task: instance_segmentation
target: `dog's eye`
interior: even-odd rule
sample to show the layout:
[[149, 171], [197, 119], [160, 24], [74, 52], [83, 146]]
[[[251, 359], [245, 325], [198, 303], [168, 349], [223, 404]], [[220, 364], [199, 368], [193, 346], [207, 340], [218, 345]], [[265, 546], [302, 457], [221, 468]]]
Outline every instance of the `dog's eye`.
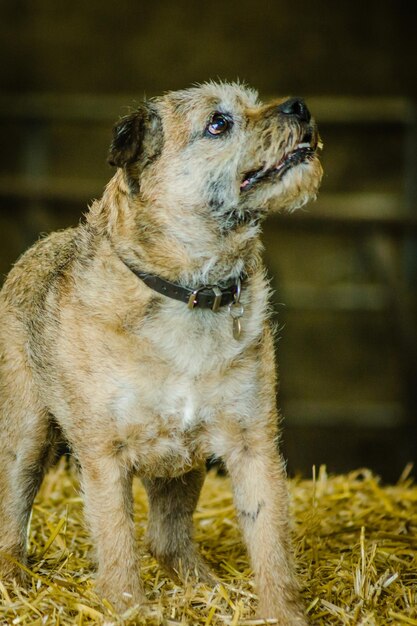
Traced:
[[231, 127], [232, 123], [230, 119], [223, 114], [219, 113], [214, 113], [211, 118], [206, 130], [212, 136], [216, 136], [220, 135], [224, 133]]

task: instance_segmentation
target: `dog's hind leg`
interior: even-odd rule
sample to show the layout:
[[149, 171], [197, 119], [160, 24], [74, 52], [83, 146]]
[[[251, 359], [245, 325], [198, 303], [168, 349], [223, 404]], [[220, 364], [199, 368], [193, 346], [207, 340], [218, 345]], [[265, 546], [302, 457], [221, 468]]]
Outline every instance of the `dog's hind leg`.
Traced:
[[192, 517], [197, 504], [205, 476], [205, 469], [195, 469], [179, 477], [168, 479], [163, 478], [149, 479], [142, 479], [148, 495], [149, 503], [149, 517], [147, 533], [147, 541], [150, 551], [164, 569], [174, 578], [183, 580], [190, 576], [204, 582], [213, 582], [214, 578], [198, 552], [193, 540], [193, 522]]
[[41, 483], [46, 468], [52, 461], [59, 431], [37, 399], [36, 393], [28, 369], [20, 362], [18, 353], [9, 349], [7, 355], [3, 352], [0, 364], [0, 577], [14, 577], [21, 580], [25, 577], [23, 571], [17, 563], [26, 564], [28, 525], [34, 499]]

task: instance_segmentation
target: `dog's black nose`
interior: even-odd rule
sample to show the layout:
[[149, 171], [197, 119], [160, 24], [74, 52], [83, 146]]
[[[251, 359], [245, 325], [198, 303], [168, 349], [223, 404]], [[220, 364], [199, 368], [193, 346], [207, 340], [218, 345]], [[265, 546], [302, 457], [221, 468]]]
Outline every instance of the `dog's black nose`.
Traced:
[[310, 112], [303, 99], [295, 97], [287, 100], [281, 104], [277, 108], [282, 114], [297, 117], [301, 121], [305, 122], [309, 122], [311, 118]]

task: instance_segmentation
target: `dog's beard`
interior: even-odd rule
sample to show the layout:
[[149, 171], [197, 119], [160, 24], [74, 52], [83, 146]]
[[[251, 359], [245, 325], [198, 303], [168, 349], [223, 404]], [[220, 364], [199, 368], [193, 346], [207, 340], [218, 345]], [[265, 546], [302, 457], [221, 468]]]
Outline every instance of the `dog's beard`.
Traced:
[[277, 181], [282, 179], [286, 173], [299, 164], [307, 162], [313, 159], [315, 155], [315, 151], [308, 142], [300, 142], [295, 149], [284, 154], [269, 166], [265, 165], [252, 171], [246, 172], [240, 187], [241, 192], [245, 193], [254, 186], [264, 182]]
[[[222, 232], [230, 231], [240, 226], [244, 226], [253, 227], [258, 226], [266, 214], [266, 210], [257, 205], [252, 202], [248, 203], [246, 201], [242, 202], [241, 194], [235, 193], [225, 194], [218, 193], [211, 196], [208, 203], [211, 216], [216, 220]], [[218, 186], [218, 191], [223, 187]]]
[[302, 207], [308, 202], [316, 198], [322, 175], [322, 170], [318, 157], [313, 153], [308, 153], [307, 158], [303, 158], [295, 152], [293, 158], [283, 161], [279, 171], [275, 172], [273, 168], [265, 168], [266, 174], [253, 183], [250, 189], [241, 192], [241, 206], [246, 207], [255, 206], [257, 212], [264, 216], [271, 211], [281, 210], [292, 211]]
[[303, 206], [310, 201], [315, 199], [321, 179], [322, 171], [319, 159], [312, 153], [307, 159], [298, 162], [297, 158], [285, 164], [285, 170], [278, 175], [271, 173], [259, 178], [257, 182], [251, 185], [251, 189], [240, 193], [238, 199], [233, 202], [228, 202], [226, 198], [215, 197], [209, 203], [211, 213], [219, 224], [222, 231], [229, 231], [241, 226], [258, 227], [267, 216], [269, 212], [282, 210], [293, 211]]
[[296, 127], [289, 132], [287, 142], [273, 142], [255, 167], [243, 168], [240, 180], [240, 205], [244, 207], [252, 205], [262, 210], [275, 209], [294, 210], [303, 206], [310, 200], [315, 199], [322, 178], [322, 170], [317, 153], [323, 146], [314, 123], [307, 128]]
[[259, 207], [257, 208], [241, 206], [239, 203], [237, 205], [230, 207], [226, 210], [217, 211], [215, 214], [222, 231], [229, 231], [235, 229], [240, 226], [256, 227], [259, 226], [264, 217], [266, 217], [266, 210]]

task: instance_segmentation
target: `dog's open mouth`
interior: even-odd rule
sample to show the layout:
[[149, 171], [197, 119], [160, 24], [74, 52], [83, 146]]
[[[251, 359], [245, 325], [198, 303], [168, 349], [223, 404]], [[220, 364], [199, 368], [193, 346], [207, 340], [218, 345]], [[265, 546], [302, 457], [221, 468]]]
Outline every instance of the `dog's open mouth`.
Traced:
[[241, 191], [247, 191], [259, 182], [271, 178], [281, 178], [287, 171], [293, 167], [309, 160], [315, 155], [317, 148], [321, 149], [323, 144], [319, 139], [316, 143], [316, 145], [312, 145], [310, 141], [306, 141], [304, 137], [304, 140], [298, 144], [296, 148], [282, 157], [279, 162], [266, 169], [265, 165], [255, 170], [250, 171], [244, 174], [243, 180], [240, 186]]

